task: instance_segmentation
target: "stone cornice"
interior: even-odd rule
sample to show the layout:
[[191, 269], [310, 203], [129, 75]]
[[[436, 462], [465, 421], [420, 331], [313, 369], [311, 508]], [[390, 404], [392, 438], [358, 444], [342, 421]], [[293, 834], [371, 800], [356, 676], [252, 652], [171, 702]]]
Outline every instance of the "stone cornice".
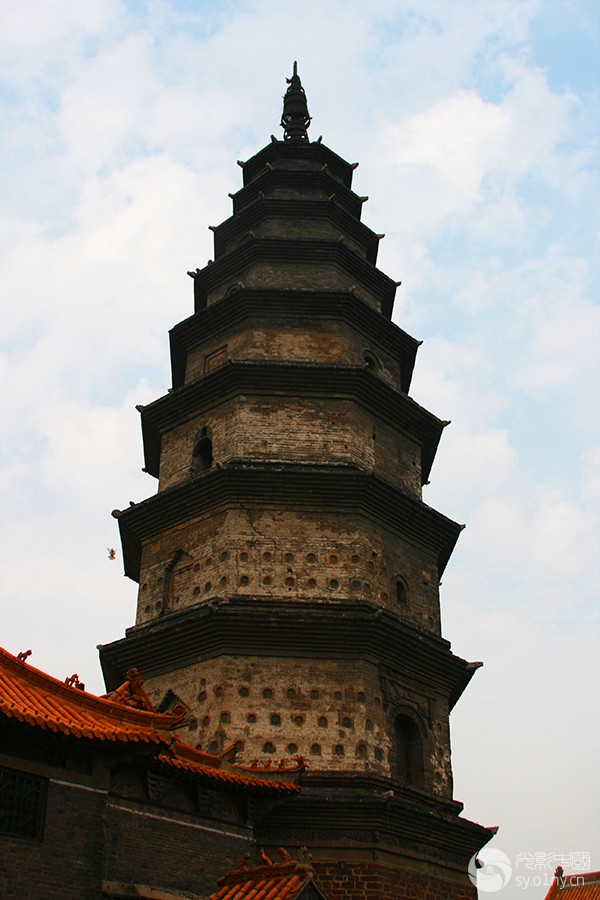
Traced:
[[447, 698], [450, 708], [454, 706], [476, 670], [472, 665], [451, 652], [449, 641], [420, 629], [389, 611], [376, 606], [354, 600], [294, 602], [237, 597], [226, 601], [217, 600], [168, 614], [150, 623], [128, 629], [125, 638], [102, 646], [100, 650], [103, 669], [108, 688], [121, 682], [128, 668], [135, 665], [146, 679], [157, 676], [200, 660], [224, 655], [352, 660], [362, 659], [378, 666], [391, 666], [413, 684], [416, 679], [427, 689]]
[[226, 335], [240, 323], [252, 323], [264, 318], [303, 320], [314, 323], [324, 319], [345, 321], [371, 341], [401, 361], [401, 389], [407, 394], [409, 389], [417, 350], [420, 343], [392, 322], [384, 318], [370, 306], [353, 293], [323, 291], [247, 288], [238, 288], [224, 299], [196, 313], [173, 327], [170, 332], [171, 360], [174, 388], [184, 384], [187, 353], [200, 343], [220, 334]]
[[240, 460], [221, 468], [213, 468], [165, 490], [132, 507], [115, 514], [118, 518], [124, 557], [125, 574], [138, 581], [142, 542], [157, 537], [166, 530], [218, 511], [241, 508], [294, 510], [321, 514], [325, 512], [357, 515], [399, 534], [409, 543], [427, 549], [437, 557], [438, 573], [442, 573], [463, 527], [428, 506], [420, 500], [375, 475], [357, 467], [342, 465], [290, 465]]
[[194, 282], [195, 312], [205, 308], [209, 292], [219, 288], [225, 288], [255, 264], [265, 262], [273, 266], [288, 263], [296, 264], [303, 263], [316, 267], [320, 265], [333, 265], [357, 280], [359, 290], [361, 285], [376, 296], [381, 304], [381, 314], [390, 320], [397, 285], [385, 274], [357, 254], [342, 241], [325, 241], [321, 239], [301, 240], [287, 238], [251, 238], [226, 255], [195, 273]]
[[339, 400], [351, 399], [418, 443], [421, 448], [423, 483], [427, 482], [443, 428], [445, 423], [430, 413], [405, 394], [399, 392], [365, 367], [355, 367], [332, 364], [302, 363], [274, 363], [266, 361], [231, 361], [218, 369], [162, 397], [141, 409], [146, 471], [158, 478], [162, 434], [182, 423], [230, 400], [239, 395], [297, 398], [314, 397]]

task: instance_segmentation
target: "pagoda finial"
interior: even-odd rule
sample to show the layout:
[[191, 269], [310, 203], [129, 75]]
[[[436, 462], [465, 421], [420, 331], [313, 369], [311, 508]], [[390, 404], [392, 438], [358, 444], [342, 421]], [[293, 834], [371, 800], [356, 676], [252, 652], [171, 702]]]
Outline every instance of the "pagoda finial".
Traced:
[[307, 130], [311, 121], [307, 105], [306, 95], [297, 71], [297, 62], [295, 61], [293, 67], [293, 74], [291, 79], [285, 79], [289, 86], [284, 97], [283, 113], [280, 126], [284, 129], [284, 141], [308, 141]]

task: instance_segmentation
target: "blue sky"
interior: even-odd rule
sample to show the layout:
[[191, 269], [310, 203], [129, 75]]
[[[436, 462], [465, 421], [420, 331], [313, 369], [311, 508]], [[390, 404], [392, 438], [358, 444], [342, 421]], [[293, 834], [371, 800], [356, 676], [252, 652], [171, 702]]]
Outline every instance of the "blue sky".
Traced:
[[[598, 242], [599, 13], [596, 3], [582, 0], [412, 0], [192, 3], [86, 0], [86, 4], [25, 0], [0, 11], [1, 188], [0, 271], [2, 298], [0, 482], [3, 510], [0, 571], [5, 609], [2, 644], [12, 652], [33, 648], [32, 663], [62, 678], [76, 671], [92, 690], [102, 691], [95, 644], [119, 638], [134, 619], [136, 589], [106, 551], [119, 543], [111, 509], [151, 495], [156, 484], [144, 474], [136, 403], [147, 403], [169, 387], [167, 330], [192, 312], [192, 285], [185, 273], [213, 256], [208, 226], [226, 218], [242, 176], [234, 161], [249, 157], [279, 131], [281, 96], [296, 58], [314, 119], [311, 132], [345, 158], [359, 161], [354, 188], [370, 197], [362, 217], [376, 232], [385, 232], [378, 265], [401, 284], [393, 319], [422, 341], [415, 372], [412, 396], [451, 424], [445, 432], [424, 500], [467, 526], [445, 574], [442, 595], [444, 633], [460, 656], [486, 661], [452, 716], [456, 795], [469, 818], [501, 827], [493, 845], [509, 854], [591, 852], [590, 867], [600, 868], [598, 822], [598, 500], [600, 496]], [[542, 898], [545, 887], [518, 888], [515, 878], [498, 896]]]

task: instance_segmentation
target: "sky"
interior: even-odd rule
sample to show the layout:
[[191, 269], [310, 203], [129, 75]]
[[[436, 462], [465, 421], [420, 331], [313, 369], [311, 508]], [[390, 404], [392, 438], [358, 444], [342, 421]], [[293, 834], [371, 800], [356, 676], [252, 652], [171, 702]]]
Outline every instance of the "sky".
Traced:
[[401, 284], [393, 321], [421, 341], [411, 395], [450, 425], [445, 431], [424, 500], [466, 527], [444, 576], [441, 592], [444, 635], [460, 657], [485, 661], [451, 716], [455, 792], [469, 819], [500, 828], [490, 847], [507, 855], [513, 875], [497, 895], [504, 900], [543, 898], [556, 865], [600, 869], [598, 663], [599, 507], [600, 496], [598, 242], [599, 7], [594, 0], [355, 0], [304, 1], [112, 0], [23, 0], [0, 10], [0, 157], [1, 427], [0, 436], [0, 593], [3, 610], [0, 644], [13, 653], [32, 648], [31, 663], [61, 679], [77, 672], [90, 691], [104, 691], [95, 645], [120, 638], [135, 619], [136, 585], [124, 577], [116, 522], [109, 512], [154, 494], [156, 482], [144, 473], [137, 405], [164, 395], [170, 383], [167, 330], [193, 312], [192, 282], [185, 274], [213, 257], [209, 226], [230, 216], [229, 194], [242, 186], [236, 159], [246, 159], [278, 135], [284, 82], [297, 58], [313, 121], [310, 134], [350, 161], [359, 161], [353, 188], [369, 197], [362, 221], [384, 234], [377, 265]]

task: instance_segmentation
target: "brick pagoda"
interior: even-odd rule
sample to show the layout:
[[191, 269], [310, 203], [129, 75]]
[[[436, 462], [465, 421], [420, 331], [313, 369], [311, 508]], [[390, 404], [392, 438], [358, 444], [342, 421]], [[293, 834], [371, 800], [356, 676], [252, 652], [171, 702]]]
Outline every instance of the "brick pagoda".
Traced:
[[233, 197], [233, 215], [214, 229], [214, 262], [194, 272], [194, 314], [171, 330], [172, 390], [141, 410], [146, 470], [159, 480], [156, 495], [115, 515], [119, 521], [126, 575], [139, 583], [137, 619], [125, 638], [100, 648], [108, 690], [117, 686], [133, 664], [144, 674], [146, 692], [161, 712], [182, 701], [191, 713], [189, 740], [214, 755], [236, 745], [238, 765], [273, 764], [302, 755], [308, 766], [299, 796], [255, 822], [259, 841], [267, 848], [309, 849], [319, 885], [330, 899], [362, 897], [464, 898], [477, 896], [467, 876], [467, 862], [493, 833], [460, 817], [462, 805], [453, 799], [448, 715], [478, 666], [455, 656], [440, 633], [439, 581], [462, 527], [423, 503], [422, 495], [445, 423], [408, 397], [418, 342], [391, 321], [396, 283], [375, 266], [380, 237], [360, 222], [364, 199], [352, 192], [353, 165], [308, 136], [309, 116], [305, 94], [295, 68], [284, 99], [283, 134], [242, 164], [243, 186]]

